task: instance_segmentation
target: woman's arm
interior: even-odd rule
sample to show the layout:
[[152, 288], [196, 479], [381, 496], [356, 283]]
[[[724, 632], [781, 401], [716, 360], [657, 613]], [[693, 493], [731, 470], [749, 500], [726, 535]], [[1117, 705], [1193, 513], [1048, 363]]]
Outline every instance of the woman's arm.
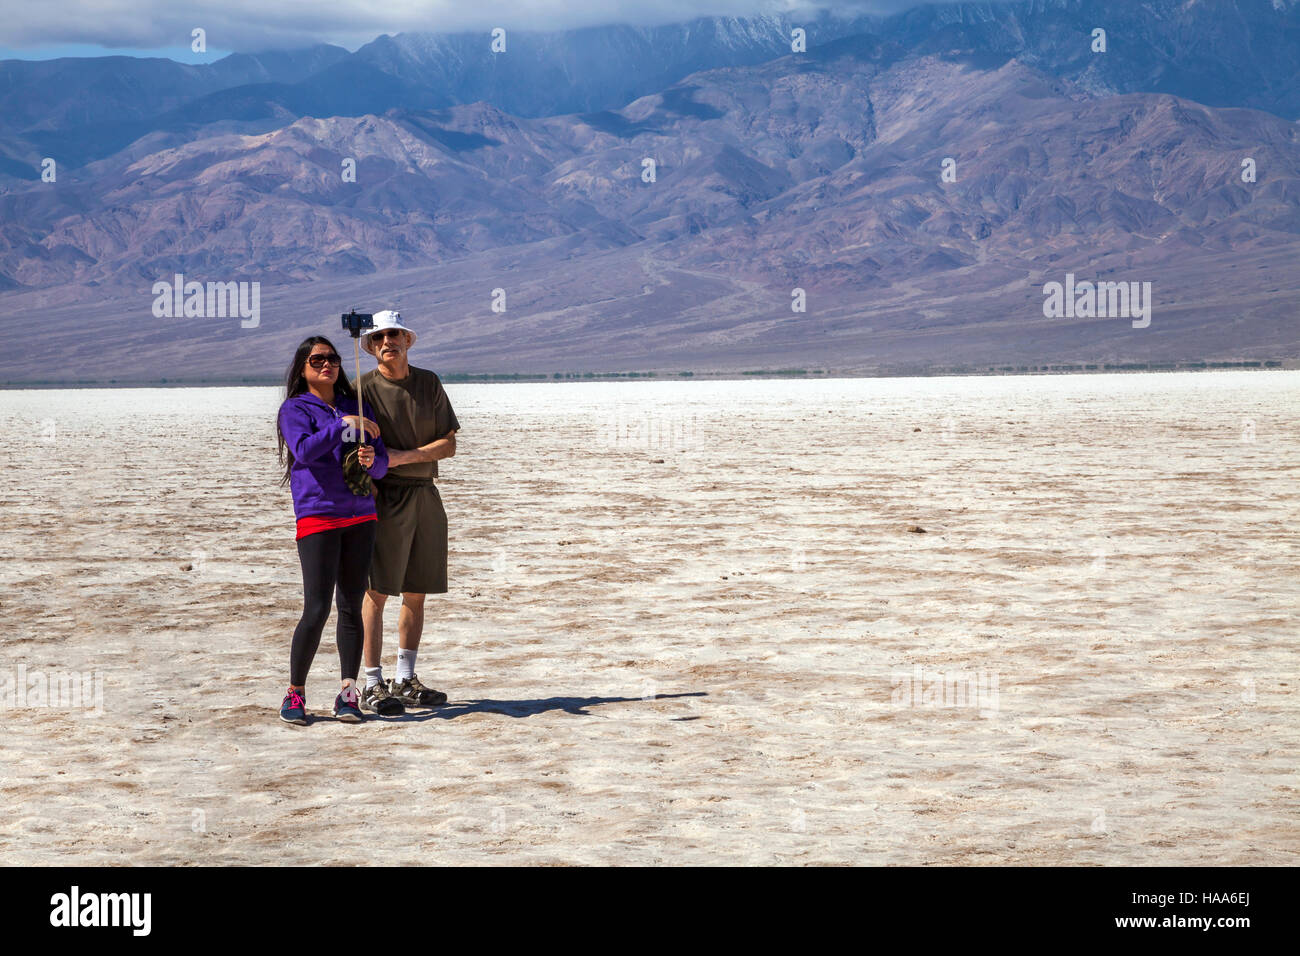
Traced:
[[282, 406], [279, 416], [280, 429], [289, 450], [297, 462], [311, 462], [323, 457], [340, 444], [344, 423], [338, 419], [333, 420], [324, 429], [316, 430], [308, 412], [296, 403], [287, 402]]

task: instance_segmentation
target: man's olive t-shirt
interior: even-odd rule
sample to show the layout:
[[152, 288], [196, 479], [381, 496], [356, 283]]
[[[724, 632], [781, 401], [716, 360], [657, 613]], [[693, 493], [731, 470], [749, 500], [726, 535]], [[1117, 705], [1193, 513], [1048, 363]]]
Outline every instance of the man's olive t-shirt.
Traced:
[[[390, 449], [413, 450], [443, 437], [451, 430], [461, 428], [449, 399], [437, 375], [431, 371], [410, 366], [408, 377], [398, 381], [390, 381], [376, 369], [364, 374], [361, 380], [365, 401], [372, 406], [385, 445]], [[438, 476], [437, 462], [416, 462], [388, 469], [388, 476], [412, 479], [432, 479]]]

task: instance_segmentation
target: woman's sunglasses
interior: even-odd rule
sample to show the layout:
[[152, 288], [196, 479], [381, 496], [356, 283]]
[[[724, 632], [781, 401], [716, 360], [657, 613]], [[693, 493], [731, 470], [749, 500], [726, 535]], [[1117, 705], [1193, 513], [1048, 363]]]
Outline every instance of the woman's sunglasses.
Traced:
[[341, 358], [337, 353], [323, 354], [318, 354], [310, 355], [307, 360], [311, 367], [318, 370], [324, 367], [327, 363], [333, 366], [341, 366]]

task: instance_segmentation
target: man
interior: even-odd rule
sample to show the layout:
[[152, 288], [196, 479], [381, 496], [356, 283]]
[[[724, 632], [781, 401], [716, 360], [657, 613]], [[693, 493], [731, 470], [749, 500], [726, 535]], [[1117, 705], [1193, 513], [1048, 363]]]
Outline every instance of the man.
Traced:
[[[362, 376], [360, 385], [365, 401], [371, 405], [389, 456], [389, 470], [382, 481], [375, 482], [378, 523], [368, 589], [363, 605], [365, 687], [361, 705], [385, 717], [405, 712], [405, 705], [436, 706], [447, 702], [446, 694], [423, 685], [415, 674], [415, 662], [422, 634], [426, 594], [447, 593], [448, 528], [445, 510], [435, 483], [438, 460], [455, 455], [459, 423], [436, 373], [408, 365], [408, 351], [416, 342], [416, 333], [402, 324], [400, 312], [386, 311], [374, 315], [375, 327], [363, 336], [363, 348], [378, 359], [378, 368]], [[398, 652], [395, 678], [385, 682], [382, 673], [383, 611], [388, 597], [402, 595], [398, 622]]]

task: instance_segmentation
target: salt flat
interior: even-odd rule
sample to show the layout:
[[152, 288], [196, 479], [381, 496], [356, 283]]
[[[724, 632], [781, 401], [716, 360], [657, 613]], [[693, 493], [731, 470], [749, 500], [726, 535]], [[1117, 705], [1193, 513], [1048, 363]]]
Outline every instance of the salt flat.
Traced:
[[[0, 490], [0, 609], [8, 626], [0, 655], [0, 680], [83, 673], [102, 680], [102, 708], [51, 707], [17, 699], [2, 715], [0, 848], [7, 863], [343, 863], [379, 847], [391, 863], [1295, 864], [1300, 856], [1295, 755], [1300, 747], [1297, 539], [1299, 372], [989, 378], [449, 385], [464, 430], [439, 482], [451, 525], [451, 593], [431, 599], [418, 673], [452, 697], [447, 707], [349, 727], [327, 717], [337, 678], [331, 619], [307, 689], [313, 724], [290, 728], [276, 719], [301, 595], [289, 496], [276, 485], [273, 389], [0, 391], [9, 479]], [[985, 693], [977, 699], [934, 698], [935, 676]], [[390, 605], [387, 671], [395, 654], [395, 607]]]

